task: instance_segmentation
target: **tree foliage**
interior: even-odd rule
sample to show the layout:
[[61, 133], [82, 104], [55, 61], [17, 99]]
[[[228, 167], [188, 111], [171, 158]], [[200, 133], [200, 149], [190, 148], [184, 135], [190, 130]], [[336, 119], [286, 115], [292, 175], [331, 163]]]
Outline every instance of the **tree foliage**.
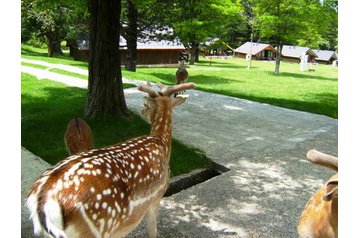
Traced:
[[61, 41], [76, 37], [79, 33], [85, 31], [88, 27], [87, 25], [88, 15], [82, 1], [77, 2], [77, 4], [73, 4], [64, 2], [37, 0], [21, 0], [21, 25], [22, 23], [21, 32], [22, 34], [21, 39], [23, 43], [31, 39], [35, 39], [39, 41], [47, 44], [50, 56], [55, 53], [62, 54], [60, 46]]
[[199, 44], [205, 42], [211, 37], [216, 37], [221, 32], [225, 31], [225, 27], [227, 23], [239, 16], [241, 10], [241, 6], [239, 2], [234, 0], [208, 0], [204, 1], [196, 0], [183, 1], [175, 0], [170, 3], [172, 7], [170, 7], [171, 11], [170, 15], [167, 17], [170, 24], [174, 29], [175, 34], [177, 35], [186, 47], [190, 48], [191, 56], [190, 62], [198, 61], [198, 50]]
[[[252, 0], [253, 6], [253, 11], [257, 19], [256, 26], [259, 30], [261, 37], [272, 41], [277, 47], [280, 52], [282, 51], [282, 44], [292, 44], [296, 45], [299, 44], [307, 46], [309, 45], [314, 46], [315, 43], [321, 41], [320, 29], [325, 22], [326, 21], [322, 21], [322, 6], [318, 0]], [[280, 56], [279, 54], [276, 61], [275, 73], [279, 74]]]

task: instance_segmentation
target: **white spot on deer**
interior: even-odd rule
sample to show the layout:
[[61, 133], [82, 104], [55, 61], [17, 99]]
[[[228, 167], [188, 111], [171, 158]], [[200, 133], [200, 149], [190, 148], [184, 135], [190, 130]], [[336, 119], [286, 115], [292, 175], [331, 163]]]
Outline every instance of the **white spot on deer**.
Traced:
[[95, 188], [93, 187], [91, 187], [90, 190], [93, 194], [95, 192]]
[[97, 200], [101, 200], [102, 196], [101, 194], [97, 194], [96, 197]]
[[107, 203], [105, 202], [102, 203], [102, 208], [105, 209], [107, 208]]

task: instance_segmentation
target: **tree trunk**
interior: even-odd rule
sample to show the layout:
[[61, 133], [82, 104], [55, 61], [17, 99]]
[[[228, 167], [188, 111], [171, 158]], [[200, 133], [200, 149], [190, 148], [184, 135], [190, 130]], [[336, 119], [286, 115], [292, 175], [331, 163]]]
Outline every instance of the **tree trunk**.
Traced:
[[121, 6], [121, 0], [108, 0], [104, 1], [98, 0], [88, 0], [88, 7], [90, 15], [90, 43], [88, 93], [86, 108], [86, 115], [93, 118], [97, 117], [112, 116], [129, 116], [124, 96], [121, 71], [120, 62], [119, 39], [119, 22]]
[[46, 35], [48, 50], [48, 56], [51, 57], [56, 54], [61, 55], [63, 55], [63, 53], [61, 49], [61, 41], [58, 36], [59, 35], [54, 32], [51, 32], [47, 34]]
[[138, 11], [137, 7], [135, 5], [132, 0], [127, 0], [128, 6], [128, 12], [127, 16], [128, 20], [128, 25], [126, 35], [127, 47], [125, 65], [125, 69], [135, 72], [136, 70], [137, 48], [137, 29]]
[[199, 44], [195, 42], [193, 42], [192, 44], [191, 42], [190, 55], [190, 59], [189, 64], [192, 65], [195, 63], [193, 62], [198, 62], [199, 57], [198, 56], [199, 48]]
[[283, 47], [282, 43], [279, 41], [277, 43], [277, 49], [278, 53], [276, 55], [276, 61], [274, 74], [278, 75], [279, 73], [280, 64], [281, 60], [282, 47]]
[[195, 53], [195, 62], [199, 62], [199, 44], [196, 48]]

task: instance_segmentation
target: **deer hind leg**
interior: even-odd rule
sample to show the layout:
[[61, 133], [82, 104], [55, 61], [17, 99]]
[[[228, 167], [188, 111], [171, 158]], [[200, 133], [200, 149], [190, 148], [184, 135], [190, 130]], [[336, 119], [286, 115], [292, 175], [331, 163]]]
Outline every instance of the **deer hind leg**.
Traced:
[[157, 218], [160, 206], [160, 198], [159, 198], [150, 205], [147, 211], [146, 216], [146, 222], [149, 238], [156, 238], [157, 236]]

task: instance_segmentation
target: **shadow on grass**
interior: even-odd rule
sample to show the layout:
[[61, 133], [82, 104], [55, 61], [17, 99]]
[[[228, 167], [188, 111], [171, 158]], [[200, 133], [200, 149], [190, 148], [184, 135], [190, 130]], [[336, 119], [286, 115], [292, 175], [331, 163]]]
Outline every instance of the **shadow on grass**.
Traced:
[[338, 95], [330, 93], [321, 93], [313, 95], [314, 101], [306, 101], [287, 99], [268, 97], [260, 96], [256, 96], [238, 93], [230, 93], [226, 91], [213, 89], [209, 90], [202, 88], [199, 85], [198, 89], [204, 91], [235, 97], [272, 105], [289, 109], [307, 112], [324, 115], [337, 119], [338, 117]]
[[274, 72], [268, 71], [265, 72], [271, 76], [286, 77], [298, 78], [305, 79], [311, 79], [326, 80], [336, 82], [338, 81], [337, 78], [324, 77], [322, 76], [314, 75], [304, 74], [294, 73], [282, 72], [278, 74], [280, 75], [275, 75]]
[[[30, 151], [39, 156], [51, 164], [55, 164], [64, 158], [68, 156], [64, 142], [64, 135], [68, 122], [73, 118], [82, 116], [92, 129], [94, 140], [94, 148], [98, 148], [118, 143], [131, 138], [149, 134], [150, 130], [150, 125], [135, 113], [131, 113], [133, 118], [108, 117], [100, 119], [92, 119], [84, 117], [84, 108], [86, 101], [87, 91], [79, 88], [63, 86], [62, 84], [50, 81], [45, 79], [41, 81], [30, 75], [22, 74], [21, 115], [21, 144]], [[194, 169], [201, 168], [209, 166], [208, 158], [197, 150], [189, 147], [173, 139], [172, 155], [171, 162], [173, 176], [189, 172]]]
[[45, 52], [41, 53], [39, 52], [37, 52], [27, 48], [23, 48], [22, 46], [21, 50], [21, 54], [31, 55], [32, 56], [37, 56], [46, 57], [49, 55]]
[[[232, 83], [237, 83], [242, 82], [239, 80], [235, 80], [223, 77], [214, 76], [202, 75], [189, 76], [189, 81], [194, 82], [201, 85], [214, 85]], [[175, 83], [175, 75], [168, 73], [150, 73], [150, 75], [154, 76], [160, 79], [165, 83], [167, 84], [171, 84]]]

